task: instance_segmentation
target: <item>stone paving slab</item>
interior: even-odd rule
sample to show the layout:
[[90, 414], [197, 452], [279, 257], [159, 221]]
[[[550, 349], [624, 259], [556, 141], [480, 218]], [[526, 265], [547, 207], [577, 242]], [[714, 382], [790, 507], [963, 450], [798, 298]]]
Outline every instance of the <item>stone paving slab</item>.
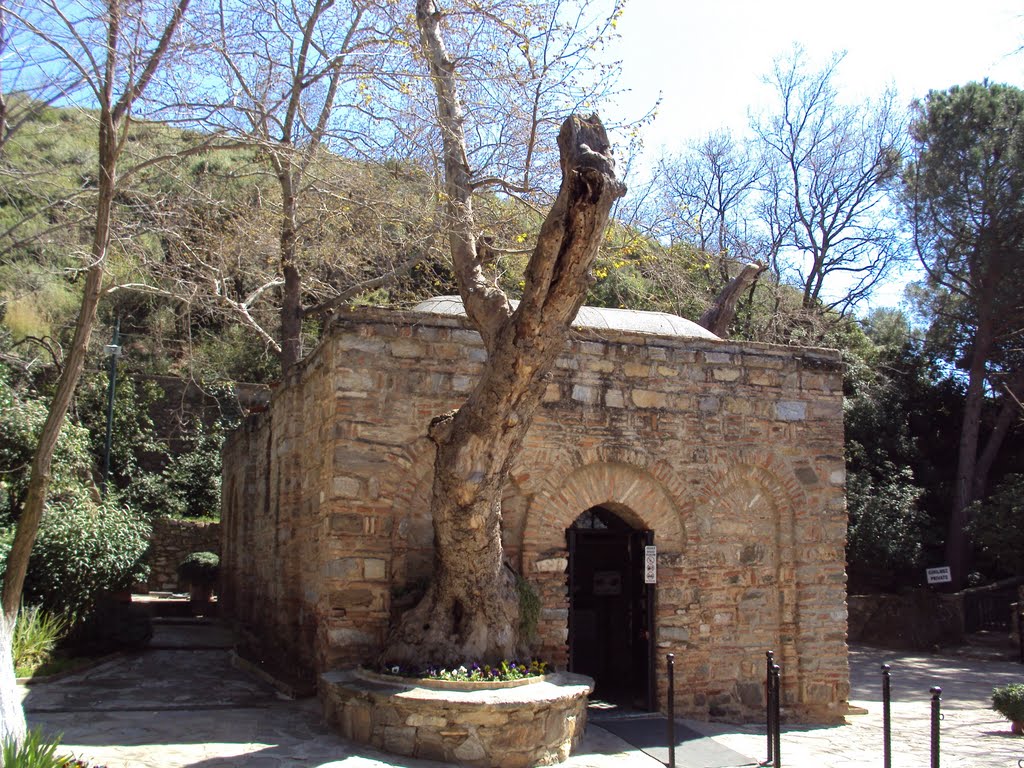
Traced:
[[[50, 734], [62, 734], [62, 751], [110, 768], [312, 768], [395, 766], [399, 768], [429, 768], [442, 763], [395, 757], [341, 739], [322, 722], [319, 704], [315, 699], [291, 700], [279, 696], [270, 685], [231, 666], [228, 650], [178, 650], [158, 649], [118, 658], [60, 680], [20, 688], [30, 726], [41, 726]], [[589, 728], [577, 755], [563, 765], [569, 768], [656, 768], [662, 764], [598, 727]]]
[[[344, 741], [323, 724], [317, 700], [285, 700], [264, 682], [231, 666], [228, 651], [158, 649], [110, 660], [88, 671], [21, 689], [29, 722], [53, 733], [62, 733], [66, 751], [108, 768], [268, 768], [429, 768], [440, 763], [399, 758]], [[1024, 738], [1011, 736], [1008, 724], [989, 708], [992, 686], [1024, 680], [1024, 666], [1015, 663], [936, 656], [904, 655], [856, 647], [851, 650], [852, 703], [867, 713], [848, 716], [846, 725], [823, 727], [784, 725], [782, 737], [783, 765], [805, 768], [862, 768], [883, 765], [879, 664], [890, 662], [893, 676], [893, 763], [896, 768], [918, 768], [929, 764], [929, 687], [938, 683], [943, 689], [942, 768], [1015, 768], [1024, 754]], [[564, 766], [568, 768], [655, 768], [663, 764], [594, 724], [589, 724], [581, 749]], [[748, 765], [765, 755], [764, 726], [685, 722], [687, 726], [750, 759], [736, 765]]]
[[[1016, 768], [1018, 759], [1024, 758], [1024, 738], [1012, 736], [1008, 723], [990, 708], [992, 687], [1024, 680], [1024, 666], [1017, 663], [933, 655], [911, 655], [856, 646], [850, 650], [851, 703], [867, 713], [847, 716], [847, 725], [824, 727], [784, 725], [781, 736], [783, 765], [831, 768], [862, 768], [883, 765], [882, 744], [881, 663], [891, 664], [893, 768], [921, 768], [930, 764], [930, 724], [931, 698], [929, 688], [936, 685], [942, 688], [940, 736], [941, 768]], [[764, 727], [701, 723], [699, 729], [737, 751], [764, 759], [767, 753]]]

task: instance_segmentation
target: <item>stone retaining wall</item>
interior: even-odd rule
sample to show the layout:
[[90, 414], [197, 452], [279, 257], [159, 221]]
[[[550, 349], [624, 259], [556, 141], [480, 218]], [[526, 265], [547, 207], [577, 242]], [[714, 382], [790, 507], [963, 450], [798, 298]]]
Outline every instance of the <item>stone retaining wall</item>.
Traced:
[[180, 583], [177, 574], [177, 566], [191, 553], [201, 551], [210, 551], [219, 555], [221, 550], [220, 533], [220, 524], [215, 522], [203, 522], [165, 518], [155, 518], [152, 522], [152, 531], [150, 548], [146, 558], [151, 570], [146, 584], [148, 591], [182, 591], [186, 586]]
[[[784, 705], [789, 718], [831, 722], [842, 716], [848, 692], [844, 552], [846, 527], [840, 357], [834, 351], [598, 330], [576, 331], [550, 375], [543, 401], [512, 472], [503, 500], [503, 543], [509, 564], [531, 582], [542, 602], [537, 654], [562, 668], [568, 661], [567, 529], [580, 514], [598, 504], [612, 510], [635, 529], [651, 531], [659, 553], [653, 654], [676, 654], [676, 711], [683, 717], [759, 720], [763, 714], [763, 652], [773, 650], [783, 670]], [[223, 523], [225, 527], [221, 608], [275, 641], [291, 658], [319, 671], [371, 662], [381, 650], [394, 601], [430, 576], [433, 534], [428, 512], [434, 447], [425, 435], [429, 419], [462, 403], [487, 361], [479, 337], [461, 318], [366, 309], [341, 314], [320, 345], [274, 393], [268, 413], [250, 419], [224, 446]], [[664, 709], [667, 683], [659, 663], [655, 706]]]

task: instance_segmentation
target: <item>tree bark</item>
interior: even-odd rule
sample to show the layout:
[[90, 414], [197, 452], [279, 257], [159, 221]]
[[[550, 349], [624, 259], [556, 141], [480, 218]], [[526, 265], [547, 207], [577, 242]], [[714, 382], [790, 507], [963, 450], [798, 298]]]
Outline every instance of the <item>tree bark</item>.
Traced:
[[729, 281], [716, 298], [713, 304], [701, 317], [698, 324], [721, 338], [727, 338], [728, 328], [736, 314], [737, 305], [740, 295], [755, 282], [757, 278], [765, 269], [764, 265], [757, 263], [745, 265], [738, 275]]
[[1024, 386], [1024, 370], [1018, 370], [1004, 385], [1006, 391], [995, 422], [976, 464], [972, 494], [975, 500], [983, 498], [987, 495], [989, 475], [1006, 437], [1015, 418], [1021, 416], [1020, 394]]
[[437, 448], [431, 502], [435, 550], [433, 579], [420, 603], [402, 617], [392, 631], [381, 658], [387, 662], [454, 665], [474, 662], [493, 663], [526, 651], [519, 635], [519, 603], [513, 575], [503, 560], [501, 537], [501, 497], [504, 484], [544, 392], [544, 377], [563, 348], [570, 324], [582, 304], [613, 201], [626, 191], [615, 175], [609, 142], [599, 118], [571, 116], [563, 124], [558, 139], [563, 177], [558, 195], [543, 225], [526, 271], [523, 298], [514, 314], [477, 251], [471, 202], [470, 175], [453, 61], [445, 50], [434, 0], [417, 0], [417, 16], [423, 48], [435, 87], [444, 149], [451, 249], [456, 273], [469, 319], [481, 334], [489, 357], [486, 371], [461, 409], [434, 418], [427, 432]]
[[282, 275], [284, 281], [281, 311], [281, 362], [282, 374], [287, 374], [302, 358], [301, 342], [302, 320], [301, 295], [301, 278], [297, 263], [297, 224], [296, 199], [290, 162], [284, 161], [278, 175], [282, 194], [282, 215], [280, 237], [280, 244]]
[[10, 740], [20, 741], [25, 737], [26, 724], [17, 689], [13, 657], [13, 641], [14, 625], [4, 613], [0, 613], [0, 744]]
[[[96, 223], [91, 250], [91, 263], [87, 273], [80, 310], [72, 342], [34, 454], [26, 499], [17, 523], [15, 535], [9, 555], [3, 583], [1, 633], [9, 627], [12, 631], [18, 613], [30, 556], [44, 509], [51, 473], [53, 454], [83, 368], [101, 294], [104, 265], [109, 243], [109, 231], [116, 179], [117, 136], [115, 123], [108, 107], [101, 111], [99, 150], [99, 176]], [[2, 684], [0, 680], [0, 711], [6, 713], [13, 708], [8, 698], [13, 697], [18, 717], [5, 717], [0, 726], [0, 740], [9, 736], [20, 740], [25, 734], [25, 724], [16, 690], [8, 690]]]
[[119, 0], [108, 0], [105, 69], [97, 89], [100, 99], [98, 150], [98, 183], [95, 221], [88, 268], [74, 335], [34, 453], [26, 499], [17, 523], [14, 541], [8, 555], [1, 596], [0, 640], [0, 741], [11, 737], [20, 743], [25, 733], [25, 722], [13, 675], [13, 657], [8, 654], [7, 640], [12, 637], [32, 547], [36, 538], [48, 491], [53, 456], [61, 429], [83, 369], [101, 295], [105, 263], [109, 247], [113, 204], [117, 186], [117, 164], [124, 141], [119, 132], [134, 103], [152, 79], [191, 0], [178, 0], [174, 13], [135, 81], [126, 85], [124, 92], [115, 100], [114, 85], [120, 63], [121, 21], [125, 9]]
[[[984, 386], [987, 373], [987, 363], [993, 342], [993, 322], [990, 290], [984, 290], [978, 305], [979, 316], [978, 325], [973, 341], [958, 452], [957, 470], [951, 514], [947, 533], [946, 548], [947, 562], [951, 569], [952, 585], [955, 590], [964, 587], [971, 560], [971, 540], [967, 530], [969, 519], [968, 508], [975, 499], [976, 475], [982, 410], [984, 403]], [[991, 281], [986, 278], [985, 287], [991, 287]]]

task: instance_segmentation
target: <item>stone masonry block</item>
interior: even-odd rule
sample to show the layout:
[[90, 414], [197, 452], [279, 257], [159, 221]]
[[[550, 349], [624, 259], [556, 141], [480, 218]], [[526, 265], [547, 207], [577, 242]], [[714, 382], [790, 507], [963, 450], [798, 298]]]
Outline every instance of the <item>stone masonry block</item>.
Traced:
[[802, 401], [778, 401], [776, 404], [776, 415], [779, 420], [788, 421], [801, 421], [806, 418], [807, 408], [807, 403]]
[[622, 391], [617, 389], [609, 389], [605, 394], [604, 401], [606, 406], [612, 408], [621, 408], [625, 407], [625, 401]]
[[669, 402], [668, 397], [664, 392], [640, 389], [633, 389], [631, 393], [632, 402], [639, 408], [666, 408]]
[[711, 369], [713, 380], [717, 382], [736, 382], [742, 377], [742, 370], [738, 368], [727, 367], [716, 367]]
[[573, 386], [572, 393], [572, 399], [578, 402], [590, 405], [598, 403], [600, 399], [600, 390], [594, 387], [577, 384]]

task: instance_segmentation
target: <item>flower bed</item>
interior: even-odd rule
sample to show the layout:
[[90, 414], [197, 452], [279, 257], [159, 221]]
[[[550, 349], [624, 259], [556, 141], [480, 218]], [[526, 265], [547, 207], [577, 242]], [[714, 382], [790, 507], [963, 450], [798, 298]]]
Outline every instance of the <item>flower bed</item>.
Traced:
[[507, 680], [412, 679], [362, 670], [346, 670], [321, 674], [320, 693], [327, 721], [335, 725], [345, 738], [396, 754], [489, 768], [516, 768], [535, 765], [551, 765], [565, 760], [582, 736], [585, 725], [587, 696], [594, 687], [590, 678], [565, 672]]

